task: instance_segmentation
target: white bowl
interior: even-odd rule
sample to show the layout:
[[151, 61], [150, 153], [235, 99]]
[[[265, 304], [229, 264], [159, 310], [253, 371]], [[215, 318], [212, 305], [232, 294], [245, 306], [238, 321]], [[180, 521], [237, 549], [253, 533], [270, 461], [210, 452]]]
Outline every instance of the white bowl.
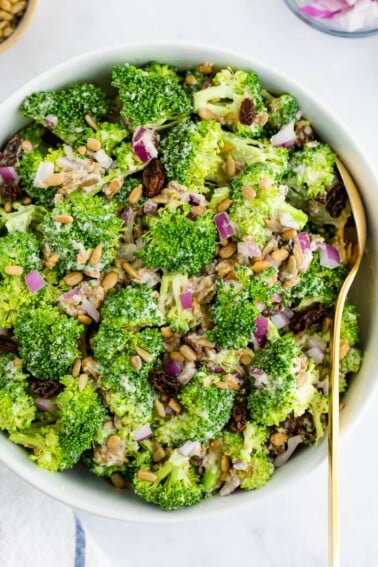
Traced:
[[[316, 96], [305, 89], [296, 81], [289, 79], [278, 71], [252, 58], [218, 48], [180, 43], [150, 43], [118, 46], [83, 55], [68, 61], [42, 74], [21, 88], [0, 105], [0, 147], [14, 132], [26, 123], [18, 111], [23, 98], [34, 91], [60, 88], [76, 81], [96, 80], [101, 82], [109, 80], [111, 68], [114, 64], [127, 62], [138, 65], [153, 60], [171, 63], [182, 68], [190, 68], [203, 61], [210, 61], [219, 65], [256, 70], [266, 88], [279, 92], [288, 91], [297, 97], [304, 115], [312, 120], [319, 136], [331, 145], [345, 163], [357, 182], [363, 197], [368, 215], [369, 236], [366, 260], [354, 288], [353, 298], [362, 313], [363, 346], [365, 354], [362, 368], [349, 389], [341, 416], [341, 431], [343, 437], [352, 430], [371, 402], [377, 383], [377, 366], [374, 345], [378, 345], [378, 300], [377, 296], [378, 240], [372, 237], [378, 233], [378, 200], [376, 196], [376, 181], [372, 170], [366, 160], [362, 149], [357, 147], [353, 140], [353, 136], [324, 105]], [[114, 519], [143, 522], [165, 522], [201, 518], [207, 515], [225, 513], [243, 506], [252, 508], [256, 500], [262, 500], [277, 490], [284, 490], [289, 483], [297, 481], [315, 469], [326, 457], [326, 440], [315, 447], [304, 449], [275, 474], [270, 482], [260, 490], [236, 494], [229, 498], [212, 497], [191, 508], [169, 513], [160, 511], [157, 507], [148, 505], [134, 496], [130, 490], [122, 491], [115, 489], [103, 479], [97, 478], [81, 466], [65, 473], [51, 473], [39, 468], [29, 460], [24, 450], [8, 441], [6, 435], [0, 435], [0, 459], [21, 477], [42, 491], [74, 507]]]

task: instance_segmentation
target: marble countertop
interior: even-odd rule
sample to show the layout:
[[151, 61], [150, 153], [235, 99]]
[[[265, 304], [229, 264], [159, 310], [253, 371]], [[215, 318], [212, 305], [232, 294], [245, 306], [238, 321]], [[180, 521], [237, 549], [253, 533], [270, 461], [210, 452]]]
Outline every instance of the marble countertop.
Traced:
[[[281, 0], [192, 0], [184, 3], [173, 0], [137, 0], [130, 2], [123, 0], [41, 0], [30, 28], [14, 47], [0, 55], [0, 100], [38, 73], [71, 56], [93, 49], [118, 43], [146, 40], [186, 40], [232, 48], [259, 58], [283, 71], [317, 93], [354, 133], [357, 142], [362, 146], [378, 175], [377, 129], [378, 125], [378, 36], [365, 39], [341, 39], [322, 34], [306, 26], [289, 11]], [[295, 485], [247, 511], [202, 522], [166, 525], [136, 525], [116, 522], [81, 513], [81, 518], [117, 567], [146, 567], [153, 564], [169, 567], [225, 567], [231, 565], [253, 565], [257, 567], [319, 567], [327, 564], [327, 472], [325, 465]], [[378, 421], [372, 408], [360, 422], [356, 431], [343, 444], [341, 452], [341, 534], [343, 567], [378, 567], [376, 544], [378, 522], [378, 457], [375, 452], [375, 431]]]

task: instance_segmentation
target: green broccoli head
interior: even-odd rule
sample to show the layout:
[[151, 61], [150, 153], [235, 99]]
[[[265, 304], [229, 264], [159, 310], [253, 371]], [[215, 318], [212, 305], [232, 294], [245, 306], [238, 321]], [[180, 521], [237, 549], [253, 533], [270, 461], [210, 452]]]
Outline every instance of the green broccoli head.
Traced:
[[37, 227], [40, 222], [42, 221], [45, 210], [41, 207], [34, 205], [23, 205], [16, 201], [13, 205], [13, 211], [9, 213], [6, 213], [2, 210], [0, 214], [1, 221], [4, 223], [8, 233], [19, 232], [26, 232]]
[[242, 168], [255, 163], [266, 163], [274, 170], [277, 176], [277, 181], [282, 179], [289, 169], [289, 153], [287, 149], [283, 147], [274, 147], [267, 139], [261, 139], [257, 140], [249, 138], [242, 137], [227, 131], [223, 131], [223, 154], [230, 155]]
[[260, 114], [266, 110], [262, 94], [262, 87], [258, 77], [253, 71], [248, 72], [239, 70], [234, 72], [230, 69], [223, 69], [214, 76], [213, 85], [196, 92], [193, 96], [195, 112], [204, 118], [208, 116], [230, 127], [240, 135], [248, 137], [259, 137], [264, 132]]
[[340, 289], [347, 274], [347, 267], [343, 264], [333, 269], [328, 268], [321, 265], [319, 259], [319, 254], [315, 252], [311, 263], [307, 271], [302, 274], [298, 284], [287, 290], [285, 290], [284, 297], [286, 301], [300, 309], [317, 302], [321, 303], [326, 306], [333, 306], [335, 302]]
[[46, 142], [46, 138], [49, 134], [48, 130], [42, 125], [34, 122], [18, 131], [18, 134], [22, 140], [30, 142], [32, 150], [40, 149], [41, 151], [46, 152], [48, 148], [48, 143]]
[[133, 486], [136, 494], [145, 500], [159, 505], [161, 509], [165, 511], [174, 510], [184, 507], [193, 505], [199, 502], [203, 496], [203, 488], [199, 478], [190, 462], [189, 458], [182, 455], [175, 449], [167, 460], [157, 470], [152, 471], [151, 480], [144, 480], [142, 473], [151, 472], [150, 468], [144, 464], [135, 474], [133, 481]]
[[217, 294], [215, 302], [211, 308], [211, 314], [214, 324], [214, 328], [210, 330], [207, 334], [210, 340], [223, 348], [244, 348], [252, 340], [253, 334], [256, 328], [255, 322], [260, 313], [252, 301], [249, 293], [247, 289], [242, 289], [234, 283], [226, 283], [220, 278], [217, 285]]
[[6, 328], [10, 328], [14, 326], [20, 311], [31, 305], [33, 301], [33, 297], [25, 283], [22, 276], [5, 276], [0, 282], [0, 327]]
[[114, 149], [113, 154], [116, 160], [115, 169], [114, 171], [118, 174], [126, 177], [144, 169], [145, 163], [141, 161], [133, 151], [131, 142], [122, 142], [119, 146]]
[[171, 274], [164, 274], [162, 278], [158, 302], [159, 308], [165, 319], [173, 330], [185, 333], [195, 324], [195, 317], [192, 308], [184, 308], [180, 296], [189, 290], [189, 281], [187, 275], [173, 273]]
[[29, 427], [36, 414], [36, 407], [29, 391], [28, 375], [24, 373], [21, 361], [13, 354], [0, 353], [0, 428], [10, 432]]
[[116, 326], [127, 329], [162, 325], [165, 322], [163, 316], [159, 310], [157, 303], [150, 288], [145, 285], [130, 285], [118, 291], [106, 299], [102, 312], [103, 318], [112, 321]]
[[202, 268], [212, 261], [215, 249], [217, 237], [217, 230], [211, 214], [207, 214], [194, 220], [188, 219], [189, 206], [182, 211], [178, 210], [171, 212], [165, 209], [156, 218], [149, 231], [142, 237], [147, 246], [135, 255], [142, 259], [149, 268], [163, 269], [184, 274], [198, 274]]
[[180, 392], [178, 398], [185, 410], [182, 414], [175, 416], [168, 420], [158, 423], [154, 432], [155, 438], [162, 443], [177, 446], [188, 440], [206, 441], [217, 436], [229, 420], [235, 393], [229, 388], [224, 389], [216, 385], [222, 382], [221, 377], [209, 374], [204, 370], [200, 370]]
[[266, 127], [267, 132], [271, 135], [276, 133], [284, 126], [296, 118], [299, 108], [297, 100], [291, 94], [285, 93], [275, 98], [271, 93], [264, 91], [263, 94], [266, 105], [268, 109], [269, 118]]
[[0, 275], [7, 278], [7, 266], [17, 266], [22, 268], [22, 273], [26, 274], [35, 269], [39, 269], [41, 265], [39, 246], [37, 238], [31, 233], [16, 231], [17, 232], [12, 232], [0, 238]]
[[89, 137], [99, 141], [103, 150], [109, 155], [112, 154], [113, 151], [123, 140], [128, 138], [130, 134], [126, 129], [122, 128], [119, 124], [110, 122], [102, 122], [97, 124], [98, 129], [95, 131], [88, 127], [83, 133], [80, 139], [75, 142], [75, 147], [82, 145], [86, 146]]
[[274, 466], [273, 464], [265, 453], [261, 452], [262, 453], [257, 453], [252, 456], [245, 470], [238, 471], [237, 475], [240, 480], [240, 488], [247, 491], [258, 489], [266, 484], [272, 476], [274, 472]]
[[76, 358], [80, 358], [78, 346], [78, 340], [84, 327], [78, 324], [76, 320], [61, 313], [57, 307], [47, 306], [42, 306], [37, 308], [22, 310], [17, 319], [14, 330], [15, 335], [19, 343], [19, 351], [24, 361], [26, 368], [36, 377], [40, 379], [57, 379], [68, 371]]
[[98, 395], [90, 381], [80, 390], [78, 381], [71, 376], [62, 376], [59, 381], [65, 386], [64, 390], [53, 399], [56, 408], [52, 416], [52, 423], [47, 424], [35, 422], [28, 428], [11, 434], [10, 440], [33, 450], [30, 457], [38, 466], [51, 471], [62, 471], [73, 467], [85, 450], [89, 449], [94, 441], [103, 422], [105, 410]]
[[286, 177], [285, 182], [289, 187], [288, 199], [297, 206], [304, 207], [309, 200], [318, 197], [324, 197], [328, 189], [335, 180], [335, 155], [328, 145], [319, 143], [314, 146], [304, 146], [300, 151], [293, 153], [290, 163], [290, 170]]
[[88, 115], [96, 121], [105, 116], [108, 112], [110, 108], [110, 103], [105, 94], [101, 89], [91, 84], [77, 84], [71, 86], [65, 90], [58, 92], [53, 91], [47, 92], [35, 92], [28, 96], [24, 101], [21, 108], [22, 113], [26, 116], [45, 126], [49, 129], [59, 138], [69, 144], [73, 144], [87, 130], [88, 126], [85, 117]]
[[[257, 162], [245, 168], [241, 173], [232, 183], [232, 198], [233, 202], [230, 212], [230, 217], [234, 224], [237, 236], [242, 237], [246, 235], [252, 237], [258, 245], [263, 246], [270, 233], [266, 226], [266, 219], [277, 220], [282, 225], [301, 230], [309, 219], [304, 212], [295, 208], [287, 203], [277, 185], [280, 181], [281, 173], [273, 168], [270, 164]], [[245, 188], [254, 188], [254, 196], [250, 198]]]
[[324, 435], [324, 430], [325, 424], [322, 419], [328, 412], [328, 396], [322, 392], [318, 390], [316, 390], [310, 401], [309, 405], [308, 410], [312, 417], [316, 433], [315, 442], [316, 444]]
[[114, 66], [112, 76], [112, 85], [119, 90], [119, 95], [122, 105], [121, 113], [130, 129], [134, 129], [139, 126], [149, 126], [155, 128], [160, 128], [189, 115], [191, 111], [191, 104], [173, 68], [156, 63], [141, 69], [128, 64]]
[[[318, 376], [313, 363], [309, 358], [304, 371], [300, 369], [301, 357], [303, 365], [303, 356], [293, 337], [289, 334], [268, 341], [266, 346], [256, 352], [253, 364], [252, 376], [259, 371], [263, 373], [259, 378], [259, 385], [252, 384], [252, 389], [248, 402], [251, 418], [256, 422], [267, 425], [276, 425], [285, 420], [291, 412], [299, 416], [305, 411], [314, 392], [312, 384]], [[297, 387], [297, 377], [301, 371], [306, 373], [304, 383]], [[262, 381], [263, 386], [259, 387]]]
[[254, 273], [251, 269], [246, 266], [242, 266], [235, 269], [236, 278], [243, 286], [246, 290], [251, 300], [255, 303], [262, 303], [268, 306], [270, 306], [275, 295], [281, 293], [281, 287], [279, 283], [274, 283], [275, 279], [276, 270], [272, 268], [263, 271], [259, 273]]
[[18, 168], [18, 172], [20, 176], [20, 187], [32, 198], [35, 203], [49, 207], [53, 206], [54, 197], [57, 191], [57, 187], [52, 187], [36, 185], [35, 179], [38, 170], [41, 165], [47, 163], [53, 164], [51, 167], [53, 172], [59, 172], [60, 170], [57, 160], [65, 156], [64, 150], [60, 148], [55, 149], [50, 149], [44, 154], [38, 149], [33, 150], [32, 152], [23, 154]]
[[[359, 349], [354, 347], [350, 347], [346, 355], [341, 359], [340, 364], [340, 375], [346, 376], [349, 374], [354, 374], [359, 371], [362, 361], [362, 351]], [[347, 388], [348, 383], [347, 382], [345, 388], [341, 391], [345, 391]]]
[[360, 334], [359, 321], [360, 316], [355, 306], [347, 302], [343, 311], [341, 323], [341, 328], [340, 339], [348, 344], [349, 348], [359, 343], [360, 338]]
[[[41, 232], [42, 244], [48, 245], [52, 253], [56, 253], [59, 257], [56, 268], [60, 274], [69, 271], [84, 270], [89, 273], [102, 272], [111, 264], [115, 257], [122, 228], [122, 220], [115, 215], [116, 204], [111, 202], [105, 202], [102, 197], [81, 193], [74, 193], [62, 203], [56, 205], [54, 209], [46, 215], [41, 225]], [[90, 263], [90, 252], [99, 245], [102, 246], [101, 258], [95, 266]], [[54, 219], [63, 215], [72, 218], [72, 222], [66, 223]]]
[[222, 162], [220, 155], [220, 150], [222, 142], [222, 130], [218, 122], [210, 121], [202, 121], [195, 123], [189, 120], [173, 126], [162, 140], [160, 146], [161, 159], [165, 167], [168, 178], [186, 186], [190, 189], [194, 189], [202, 192], [206, 191], [205, 185], [206, 181], [213, 178], [216, 174]]

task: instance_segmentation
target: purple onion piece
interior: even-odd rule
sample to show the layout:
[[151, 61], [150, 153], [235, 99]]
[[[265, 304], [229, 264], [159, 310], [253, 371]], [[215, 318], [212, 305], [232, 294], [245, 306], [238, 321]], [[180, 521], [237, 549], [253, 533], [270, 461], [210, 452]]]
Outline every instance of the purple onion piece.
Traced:
[[152, 437], [153, 434], [149, 424], [146, 424], [141, 427], [137, 430], [133, 432], [133, 436], [135, 441], [140, 442], [151, 437]]
[[165, 366], [166, 373], [173, 377], [177, 377], [180, 373], [182, 370], [182, 364], [178, 361], [170, 359]]
[[54, 412], [57, 408], [56, 404], [50, 399], [38, 398], [37, 397], [34, 401], [35, 406], [41, 411], [45, 411], [50, 413], [54, 413]]
[[229, 238], [235, 234], [235, 230], [229, 217], [225, 211], [214, 216], [214, 221], [217, 227], [220, 238], [225, 239]]
[[260, 317], [257, 317], [255, 322], [256, 326], [256, 330], [254, 333], [254, 337], [258, 346], [262, 348], [265, 345], [266, 341], [266, 337], [268, 329], [268, 319], [262, 316], [258, 316]]

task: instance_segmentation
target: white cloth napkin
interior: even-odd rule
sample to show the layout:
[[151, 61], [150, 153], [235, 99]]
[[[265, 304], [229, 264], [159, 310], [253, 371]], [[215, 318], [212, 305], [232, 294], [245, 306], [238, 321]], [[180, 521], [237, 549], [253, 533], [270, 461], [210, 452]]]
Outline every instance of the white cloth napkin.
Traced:
[[72, 509], [43, 494], [20, 479], [11, 471], [0, 463], [0, 567], [112, 567], [110, 562], [88, 532], [84, 528]]

